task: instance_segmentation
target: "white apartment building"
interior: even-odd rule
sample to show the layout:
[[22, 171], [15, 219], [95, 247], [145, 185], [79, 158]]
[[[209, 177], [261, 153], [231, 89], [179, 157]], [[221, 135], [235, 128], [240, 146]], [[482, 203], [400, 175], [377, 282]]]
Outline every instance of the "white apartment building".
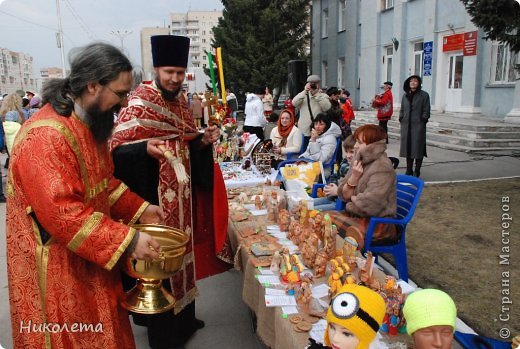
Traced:
[[171, 30], [167, 27], [149, 27], [147, 28], [141, 28], [141, 41], [142, 69], [144, 74], [143, 77], [144, 80], [151, 80], [153, 77], [153, 64], [151, 50], [151, 44], [150, 37], [156, 35], [169, 35]]
[[205, 52], [211, 52], [211, 42], [213, 38], [213, 27], [218, 26], [218, 20], [222, 15], [222, 11], [215, 11], [189, 11], [186, 13], [173, 13], [170, 15], [171, 23], [171, 34], [176, 35], [182, 35], [190, 38], [190, 55], [188, 65], [188, 72], [186, 81], [189, 92], [202, 92], [206, 90], [206, 84], [210, 85], [209, 77], [204, 72], [204, 68], [208, 67], [209, 61], [208, 56]]
[[213, 33], [212, 28], [218, 25], [218, 20], [222, 15], [222, 11], [189, 11], [186, 13], [170, 13], [170, 27], [143, 28], [141, 31], [141, 41], [142, 67], [144, 74], [144, 79], [149, 80], [153, 78], [153, 63], [151, 53], [150, 37], [154, 35], [178, 35], [190, 37], [190, 53], [187, 72], [186, 76], [185, 85], [189, 92], [202, 92], [206, 90], [206, 84], [210, 85], [209, 77], [204, 72], [204, 68], [207, 68], [209, 63], [208, 55], [205, 53], [212, 51], [211, 42], [213, 38]]
[[[62, 68], [56, 67], [42, 67], [44, 68], [40, 68], [40, 81], [41, 85], [40, 85], [42, 88], [49, 79], [60, 78], [64, 78]], [[67, 75], [71, 72], [67, 71]]]
[[15, 52], [5, 48], [0, 48], [0, 91], [1, 95], [6, 94], [14, 93], [18, 90], [27, 91], [27, 90], [36, 91], [36, 83], [33, 72], [33, 57], [21, 52]]

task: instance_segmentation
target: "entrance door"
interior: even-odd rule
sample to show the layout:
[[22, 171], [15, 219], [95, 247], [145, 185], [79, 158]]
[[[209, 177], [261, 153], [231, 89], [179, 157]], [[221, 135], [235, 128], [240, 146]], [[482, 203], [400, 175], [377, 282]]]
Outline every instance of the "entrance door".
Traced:
[[446, 111], [457, 111], [461, 105], [462, 101], [462, 87], [463, 65], [463, 55], [459, 53], [449, 56], [449, 66], [448, 87], [446, 95]]

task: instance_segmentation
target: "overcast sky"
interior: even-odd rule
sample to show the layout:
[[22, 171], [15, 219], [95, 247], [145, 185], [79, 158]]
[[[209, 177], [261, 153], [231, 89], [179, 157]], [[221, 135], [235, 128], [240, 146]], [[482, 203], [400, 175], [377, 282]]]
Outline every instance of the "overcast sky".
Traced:
[[[68, 52], [71, 48], [84, 45], [92, 41], [98, 40], [109, 42], [119, 47], [122, 43], [116, 35], [111, 34], [112, 31], [131, 31], [132, 33], [124, 38], [123, 42], [125, 50], [134, 64], [141, 65], [140, 44], [140, 29], [144, 27], [162, 27], [169, 24], [169, 13], [176, 12], [184, 13], [189, 10], [202, 11], [223, 10], [222, 3], [218, 0], [108, 0], [59, 0], [64, 34], [65, 60], [68, 61]], [[57, 43], [56, 36], [58, 25], [56, 5], [56, 0], [0, 0], [0, 47], [28, 54], [33, 57], [35, 77], [39, 77], [39, 68], [44, 67], [61, 67], [61, 55]]]

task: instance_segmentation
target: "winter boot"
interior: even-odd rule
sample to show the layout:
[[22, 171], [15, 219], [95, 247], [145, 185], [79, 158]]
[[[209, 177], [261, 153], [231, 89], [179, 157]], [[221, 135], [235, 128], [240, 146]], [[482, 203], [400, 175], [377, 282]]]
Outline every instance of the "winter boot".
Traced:
[[406, 158], [406, 162], [407, 166], [406, 173], [404, 174], [411, 176], [413, 175], [413, 159], [410, 158]]
[[416, 177], [420, 177], [420, 170], [422, 165], [423, 159], [424, 158], [420, 158], [415, 160], [415, 169], [414, 176]]

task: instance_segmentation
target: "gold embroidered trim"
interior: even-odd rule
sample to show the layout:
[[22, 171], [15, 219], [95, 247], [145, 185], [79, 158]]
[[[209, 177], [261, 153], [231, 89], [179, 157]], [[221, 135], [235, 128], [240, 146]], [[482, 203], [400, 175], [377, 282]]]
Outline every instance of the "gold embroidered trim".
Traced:
[[[40, 291], [40, 305], [42, 313], [42, 323], [46, 323], [46, 307], [45, 305], [46, 293], [47, 271], [49, 255], [49, 247], [38, 244], [36, 250], [36, 254], [35, 254], [38, 276], [38, 283]], [[44, 334], [45, 338], [45, 347], [50, 349], [51, 347], [50, 333], [46, 330]], [[34, 219], [33, 222], [34, 225]]]
[[93, 231], [100, 222], [103, 217], [103, 214], [99, 212], [93, 212], [88, 218], [79, 230], [69, 242], [67, 246], [71, 251], [75, 252], [81, 245], [84, 241]]
[[177, 299], [174, 308], [174, 314], [176, 315], [181, 311], [197, 297], [199, 296], [198, 288], [195, 285], [195, 287], [186, 293], [182, 299]]
[[110, 193], [109, 198], [109, 206], [111, 207], [115, 204], [128, 188], [128, 187], [125, 183], [121, 182], [121, 184], [115, 189]]
[[133, 228], [129, 228], [128, 234], [119, 247], [115, 252], [112, 257], [107, 263], [104, 267], [105, 269], [110, 270], [111, 270], [118, 261], [121, 256], [131, 242], [134, 236], [135, 236], [136, 230]]
[[104, 178], [97, 184], [92, 188], [90, 190], [88, 194], [88, 198], [90, 199], [95, 197], [106, 189], [108, 188], [108, 182], [109, 182], [107, 178]]
[[128, 103], [128, 107], [132, 107], [136, 106], [147, 107], [151, 109], [155, 112], [179, 123], [181, 127], [186, 127], [192, 131], [196, 132], [197, 130], [191, 125], [182, 118], [178, 116], [167, 108], [161, 106], [148, 101], [137, 97], [132, 99]]
[[14, 197], [15, 191], [14, 192], [14, 187], [11, 183], [10, 175], [8, 175], [8, 177], [6, 185], [6, 193], [7, 197]]
[[85, 188], [85, 195], [87, 199], [90, 199], [89, 194], [91, 193], [90, 188], [90, 184], [88, 179], [88, 175], [83, 157], [78, 144], [71, 131], [66, 128], [63, 124], [55, 120], [40, 120], [33, 123], [27, 128], [22, 128], [20, 132], [17, 135], [13, 144], [13, 148], [26, 137], [27, 133], [33, 129], [41, 127], [51, 127], [58, 131], [61, 135], [65, 137], [72, 149], [78, 161], [79, 166], [81, 175]]
[[138, 210], [133, 217], [129, 222], [128, 225], [131, 225], [135, 224], [140, 217], [146, 209], [150, 204], [149, 202], [145, 201]]

